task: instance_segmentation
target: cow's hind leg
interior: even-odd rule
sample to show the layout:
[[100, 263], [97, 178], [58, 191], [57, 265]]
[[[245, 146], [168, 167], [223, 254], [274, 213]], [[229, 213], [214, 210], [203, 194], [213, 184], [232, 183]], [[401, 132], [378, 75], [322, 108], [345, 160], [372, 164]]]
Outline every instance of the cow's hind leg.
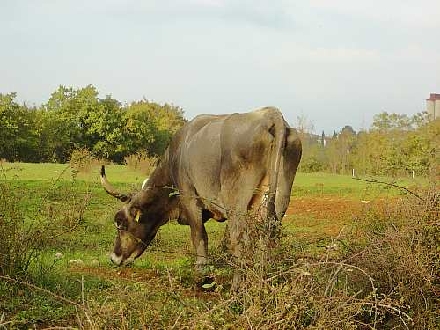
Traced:
[[230, 248], [231, 253], [233, 257], [234, 266], [234, 270], [232, 283], [231, 290], [236, 292], [242, 286], [243, 278], [243, 272], [245, 272], [248, 258], [248, 252], [251, 252], [246, 250], [246, 243], [249, 239], [247, 230], [245, 229], [246, 218], [245, 214], [236, 213], [230, 216], [229, 220], [228, 229]]
[[234, 268], [235, 267], [232, 284], [232, 290], [236, 291], [243, 286], [244, 273], [251, 262], [253, 252], [249, 249], [251, 245], [250, 242], [251, 239], [249, 230], [252, 223], [251, 213], [247, 210], [248, 203], [246, 202], [252, 198], [252, 193], [250, 193], [236, 200], [234, 206], [231, 202], [228, 214], [228, 233], [229, 239], [228, 239], [230, 251], [233, 257]]
[[267, 206], [265, 203], [265, 177], [262, 175], [253, 175], [249, 174], [241, 176], [231, 185], [227, 191], [234, 192], [223, 196], [228, 212], [228, 230], [230, 250], [234, 258], [235, 270], [231, 289], [235, 291], [246, 285], [244, 282], [246, 273], [256, 260], [257, 247], [261, 245], [260, 234], [261, 236], [261, 226], [267, 216], [266, 214]]

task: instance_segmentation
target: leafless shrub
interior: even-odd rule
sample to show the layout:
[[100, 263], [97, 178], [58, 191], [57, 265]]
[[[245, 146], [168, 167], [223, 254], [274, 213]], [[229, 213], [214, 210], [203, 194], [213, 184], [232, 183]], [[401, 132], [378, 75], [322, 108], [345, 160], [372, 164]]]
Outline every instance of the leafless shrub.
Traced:
[[136, 153], [128, 156], [124, 158], [126, 164], [130, 169], [135, 170], [139, 170], [146, 175], [149, 175], [153, 171], [156, 166], [158, 159], [155, 157], [149, 157], [147, 153], [145, 152], [138, 152]]
[[[440, 321], [438, 310], [440, 310], [440, 248], [439, 198], [440, 194], [435, 186], [418, 192], [418, 196], [412, 195], [399, 201], [379, 214], [373, 209], [367, 218], [361, 219], [359, 224], [367, 238], [367, 244], [364, 249], [351, 256], [350, 263], [361, 266], [375, 279], [378, 293], [388, 300], [396, 302], [411, 315], [412, 321], [410, 328], [419, 329], [433, 329], [438, 328]], [[391, 327], [395, 320], [388, 316], [387, 325]]]
[[[261, 220], [248, 221], [246, 262], [234, 264], [241, 273], [239, 289], [231, 292], [223, 287], [220, 276], [214, 277], [220, 297], [220, 303], [188, 320], [176, 320], [179, 327], [209, 329], [221, 327], [254, 329], [438, 329], [440, 324], [440, 280], [440, 224], [438, 219], [439, 203], [439, 193], [435, 187], [403, 198], [396, 204], [394, 200], [380, 209], [371, 209], [359, 218], [355, 230], [335, 240], [318, 259], [297, 258], [291, 247], [281, 244], [275, 249], [268, 249], [265, 243], [273, 241]], [[338, 248], [342, 250], [337, 258], [331, 250]], [[216, 256], [222, 258], [222, 253]]]

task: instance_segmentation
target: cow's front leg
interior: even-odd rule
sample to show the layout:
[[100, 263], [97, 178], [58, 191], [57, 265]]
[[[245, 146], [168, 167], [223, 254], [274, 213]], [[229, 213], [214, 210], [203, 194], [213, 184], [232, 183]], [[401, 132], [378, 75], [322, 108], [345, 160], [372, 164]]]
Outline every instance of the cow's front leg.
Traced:
[[192, 240], [196, 255], [196, 261], [195, 265], [197, 271], [202, 271], [203, 267], [207, 264], [208, 260], [208, 236], [203, 223], [200, 221], [191, 225], [191, 234]]

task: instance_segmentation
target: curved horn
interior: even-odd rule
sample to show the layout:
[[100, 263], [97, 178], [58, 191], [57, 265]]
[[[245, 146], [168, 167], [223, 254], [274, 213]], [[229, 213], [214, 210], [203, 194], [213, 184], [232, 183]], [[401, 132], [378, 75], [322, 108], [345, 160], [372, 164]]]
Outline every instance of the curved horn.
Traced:
[[102, 165], [100, 173], [100, 177], [101, 183], [107, 193], [120, 200], [123, 202], [128, 202], [132, 199], [130, 195], [122, 194], [116, 191], [111, 185], [106, 178], [105, 167], [106, 166]]

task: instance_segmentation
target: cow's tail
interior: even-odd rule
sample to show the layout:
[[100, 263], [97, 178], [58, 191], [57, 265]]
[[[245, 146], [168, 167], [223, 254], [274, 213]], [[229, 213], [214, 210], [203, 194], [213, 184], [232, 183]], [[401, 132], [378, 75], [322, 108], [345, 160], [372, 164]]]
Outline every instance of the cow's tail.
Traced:
[[280, 170], [281, 162], [282, 157], [285, 146], [286, 136], [286, 130], [283, 117], [279, 109], [274, 108], [271, 112], [272, 124], [270, 128], [271, 133], [274, 135], [274, 142], [272, 146], [270, 161], [269, 187], [268, 196], [267, 214], [270, 221], [273, 220], [277, 220], [276, 209], [276, 197], [278, 182], [278, 175]]

